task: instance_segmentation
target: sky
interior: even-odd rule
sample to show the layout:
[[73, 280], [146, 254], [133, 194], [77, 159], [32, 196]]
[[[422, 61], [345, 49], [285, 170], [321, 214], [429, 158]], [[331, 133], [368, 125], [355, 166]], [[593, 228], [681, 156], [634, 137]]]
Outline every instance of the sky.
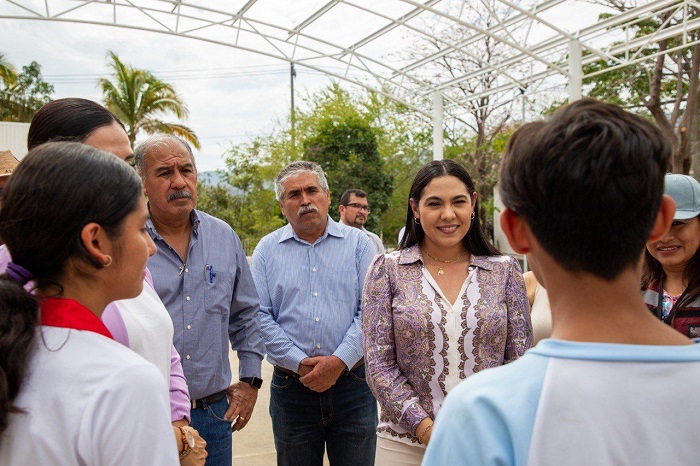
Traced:
[[[290, 110], [290, 80], [288, 63], [223, 46], [154, 33], [120, 28], [42, 21], [0, 20], [0, 50], [18, 70], [32, 61], [42, 64], [42, 73], [46, 81], [55, 86], [54, 98], [80, 97], [101, 101], [101, 92], [97, 85], [98, 78], [109, 75], [106, 56], [109, 50], [116, 52], [123, 62], [152, 71], [158, 77], [174, 85], [191, 111], [186, 124], [195, 130], [202, 143], [202, 149], [196, 154], [199, 172], [224, 168], [223, 154], [231, 144], [244, 142], [257, 135], [264, 134], [285, 121]], [[330, 82], [328, 78], [317, 73], [298, 68], [295, 83], [296, 106], [304, 95]]]

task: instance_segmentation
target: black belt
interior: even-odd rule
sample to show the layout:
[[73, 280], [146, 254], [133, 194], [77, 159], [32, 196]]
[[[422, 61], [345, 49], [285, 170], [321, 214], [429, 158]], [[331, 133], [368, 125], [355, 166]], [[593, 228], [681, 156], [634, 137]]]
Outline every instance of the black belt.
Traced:
[[[291, 375], [294, 379], [298, 380], [301, 376], [295, 372], [279, 366], [274, 366], [274, 368], [286, 374]], [[341, 375], [347, 375], [348, 373], [353, 371], [364, 365], [364, 358], [362, 358], [349, 370], [345, 369]]]
[[224, 390], [208, 396], [201, 399], [191, 400], [191, 409], [195, 409], [202, 408], [204, 403], [210, 405], [216, 403], [220, 401], [226, 397], [226, 391]]

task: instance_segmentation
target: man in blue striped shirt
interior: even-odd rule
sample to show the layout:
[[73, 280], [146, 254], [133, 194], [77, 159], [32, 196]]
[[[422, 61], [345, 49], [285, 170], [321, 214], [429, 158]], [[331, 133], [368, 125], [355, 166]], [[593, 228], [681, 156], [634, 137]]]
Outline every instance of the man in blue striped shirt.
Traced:
[[366, 383], [363, 360], [360, 301], [366, 272], [376, 251], [368, 237], [358, 229], [336, 223], [329, 217], [330, 193], [324, 172], [319, 165], [309, 162], [294, 162], [282, 170], [275, 178], [276, 197], [288, 224], [263, 238], [253, 253], [252, 273], [261, 302], [259, 315], [269, 360], [275, 367], [271, 384], [270, 410], [279, 465], [322, 466], [325, 447], [331, 464], [370, 465], [374, 463], [377, 417], [376, 402]]

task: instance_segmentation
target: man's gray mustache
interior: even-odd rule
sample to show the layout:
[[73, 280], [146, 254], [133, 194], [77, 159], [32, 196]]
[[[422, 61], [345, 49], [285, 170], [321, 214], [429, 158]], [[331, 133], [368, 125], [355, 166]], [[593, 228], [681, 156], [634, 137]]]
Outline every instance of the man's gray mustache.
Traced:
[[306, 213], [311, 212], [318, 212], [318, 209], [313, 205], [309, 205], [305, 206], [301, 206], [298, 211], [298, 216], [300, 216]]
[[167, 202], [171, 202], [177, 199], [185, 198], [190, 199], [192, 199], [192, 195], [189, 192], [182, 190], [173, 193], [167, 196]]

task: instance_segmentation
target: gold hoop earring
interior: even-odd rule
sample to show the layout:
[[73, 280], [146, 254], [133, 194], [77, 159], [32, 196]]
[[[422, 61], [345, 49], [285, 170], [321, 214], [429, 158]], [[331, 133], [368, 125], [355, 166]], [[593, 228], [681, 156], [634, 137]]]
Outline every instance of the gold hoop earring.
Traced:
[[111, 256], [107, 255], [106, 254], [107, 261], [101, 265], [105, 268], [108, 267], [112, 265], [112, 260]]
[[414, 218], [414, 222], [417, 224], [420, 224], [420, 219], [418, 218]]
[[475, 212], [473, 211], [471, 215], [471, 216], [472, 221], [475, 217]]

